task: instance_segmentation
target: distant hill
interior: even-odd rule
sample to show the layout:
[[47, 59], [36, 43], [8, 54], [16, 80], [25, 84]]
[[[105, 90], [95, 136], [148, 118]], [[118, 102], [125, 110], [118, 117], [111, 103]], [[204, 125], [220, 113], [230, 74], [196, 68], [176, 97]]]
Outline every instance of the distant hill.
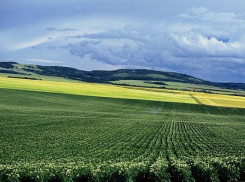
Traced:
[[192, 84], [212, 86], [227, 89], [241, 90], [245, 90], [245, 84], [241, 83], [223, 83], [213, 82], [207, 81], [200, 79], [184, 74], [177, 73], [171, 72], [166, 72], [158, 71], [143, 69], [122, 69], [111, 71], [85, 71], [73, 68], [68, 67], [56, 66], [44, 66], [36, 65], [20, 64], [13, 62], [0, 62], [0, 73], [18, 74], [25, 75], [31, 75], [35, 74], [49, 76], [53, 76], [67, 78], [71, 79], [97, 83], [111, 83], [111, 81], [124, 80], [134, 80], [155, 81], [155, 83], [161, 81], [187, 83]]

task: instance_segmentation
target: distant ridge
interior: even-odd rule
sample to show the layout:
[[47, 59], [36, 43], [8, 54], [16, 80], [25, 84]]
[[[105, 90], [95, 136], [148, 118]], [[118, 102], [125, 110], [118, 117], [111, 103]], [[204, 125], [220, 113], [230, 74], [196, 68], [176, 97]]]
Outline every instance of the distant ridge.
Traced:
[[122, 69], [110, 71], [97, 70], [93, 71], [85, 71], [73, 68], [60, 66], [45, 66], [26, 64], [19, 64], [15, 62], [0, 62], [0, 73], [18, 74], [25, 75], [29, 75], [36, 74], [40, 75], [61, 77], [66, 78], [83, 81], [97, 83], [110, 83], [110, 81], [125, 80], [142, 80], [166, 81], [186, 83], [194, 84], [198, 84], [217, 87], [222, 88], [238, 90], [245, 90], [245, 84], [241, 83], [227, 83], [213, 82], [207, 81], [190, 76], [186, 74], [182, 74], [173, 72], [168, 72], [158, 71], [143, 69]]

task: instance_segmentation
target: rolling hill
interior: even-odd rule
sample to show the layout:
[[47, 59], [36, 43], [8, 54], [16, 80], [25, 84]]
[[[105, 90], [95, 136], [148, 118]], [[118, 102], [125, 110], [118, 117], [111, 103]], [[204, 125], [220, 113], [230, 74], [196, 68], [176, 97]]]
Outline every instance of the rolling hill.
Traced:
[[[111, 71], [104, 71], [100, 70], [92, 71], [85, 71], [73, 68], [68, 67], [56, 66], [43, 66], [37, 65], [19, 64], [15, 62], [0, 62], [0, 73], [10, 74], [14, 77], [16, 77], [12, 75], [18, 75], [18, 77], [40, 79], [34, 76], [50, 76], [59, 77], [76, 80], [95, 83], [104, 83], [126, 85], [136, 86], [165, 88], [172, 89], [207, 92], [212, 93], [213, 90], [215, 93], [221, 91], [225, 93], [239, 95], [244, 95], [243, 93], [231, 91], [232, 90], [245, 90], [245, 84], [241, 83], [223, 83], [213, 82], [207, 81], [184, 74], [177, 73], [171, 72], [166, 72], [150, 70], [142, 69], [122, 69]], [[182, 85], [185, 84], [183, 88], [178, 85]], [[219, 90], [221, 89], [232, 89], [230, 90]], [[142, 82], [144, 83], [142, 86]]]

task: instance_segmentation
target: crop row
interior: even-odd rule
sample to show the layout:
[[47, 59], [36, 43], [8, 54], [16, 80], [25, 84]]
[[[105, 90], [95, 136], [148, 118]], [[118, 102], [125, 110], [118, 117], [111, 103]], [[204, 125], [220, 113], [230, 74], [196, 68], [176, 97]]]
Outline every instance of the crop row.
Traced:
[[159, 157], [153, 162], [148, 161], [136, 162], [123, 162], [110, 164], [104, 163], [97, 164], [95, 165], [91, 163], [85, 163], [80, 161], [76, 162], [58, 163], [48, 163], [42, 162], [35, 164], [25, 163], [27, 164], [4, 165], [0, 165], [0, 180], [3, 181], [121, 181], [189, 181], [208, 182], [214, 181], [245, 180], [245, 158], [240, 158], [232, 157], [223, 159], [219, 158], [208, 158], [204, 159], [196, 158], [190, 158], [185, 161], [174, 158], [170, 158], [170, 162], [163, 158]]

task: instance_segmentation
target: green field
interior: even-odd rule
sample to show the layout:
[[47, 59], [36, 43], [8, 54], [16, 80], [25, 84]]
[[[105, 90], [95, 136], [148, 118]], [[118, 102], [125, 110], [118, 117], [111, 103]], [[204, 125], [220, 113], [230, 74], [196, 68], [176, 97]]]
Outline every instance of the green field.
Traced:
[[[34, 91], [23, 90], [11, 89], [7, 89], [6, 83], [4, 88], [0, 88], [0, 181], [170, 181], [212, 181], [245, 180], [245, 158], [244, 154], [245, 138], [245, 109], [239, 108], [228, 108], [194, 104], [133, 99], [105, 97], [57, 93], [42, 92], [46, 89], [41, 87]], [[33, 84], [39, 81], [28, 81]], [[29, 90], [38, 86], [29, 87]], [[101, 85], [97, 85], [99, 91]], [[108, 88], [102, 86], [102, 90]]]

